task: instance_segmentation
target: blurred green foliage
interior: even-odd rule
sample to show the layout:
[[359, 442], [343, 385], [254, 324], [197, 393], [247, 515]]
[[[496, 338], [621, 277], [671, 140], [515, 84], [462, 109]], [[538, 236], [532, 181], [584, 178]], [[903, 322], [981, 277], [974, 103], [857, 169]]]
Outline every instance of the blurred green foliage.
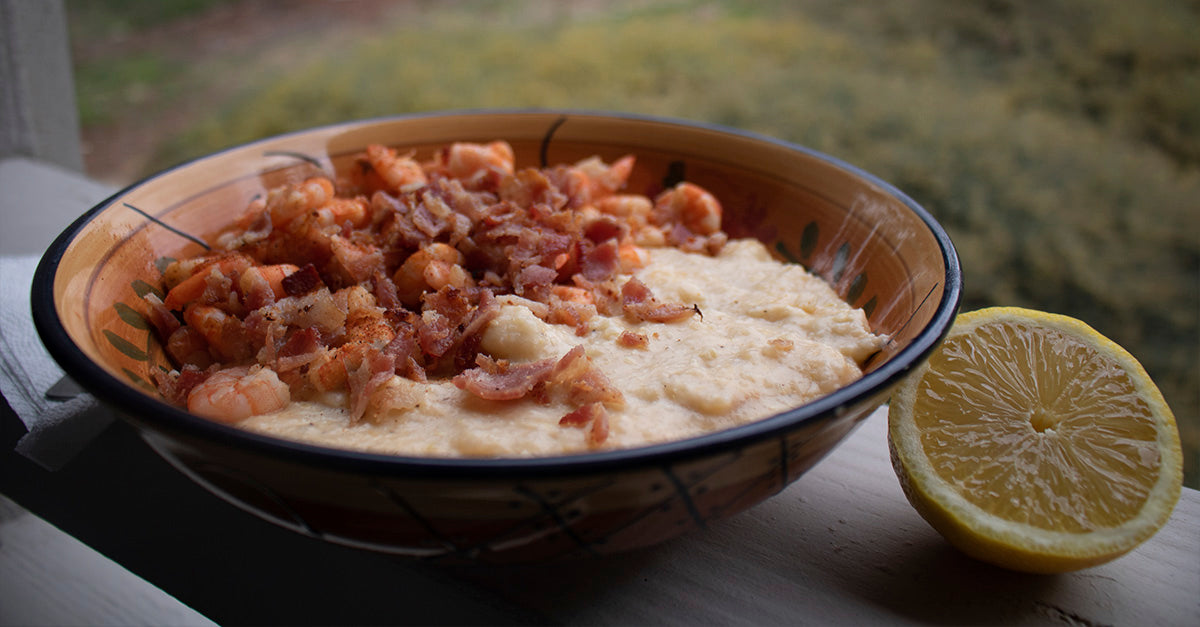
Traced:
[[[249, 54], [211, 57], [168, 82], [179, 99], [218, 80], [228, 98], [212, 106], [179, 136], [165, 137], [151, 169], [267, 135], [347, 119], [440, 109], [531, 106], [621, 110], [715, 122], [795, 141], [858, 165], [893, 183], [931, 211], [950, 231], [966, 270], [964, 310], [994, 304], [1026, 306], [1080, 317], [1134, 353], [1158, 382], [1179, 419], [1187, 451], [1187, 485], [1200, 488], [1200, 210], [1200, 4], [1192, 0], [1083, 0], [947, 2], [937, 0], [855, 3], [826, 0], [746, 2], [697, 0], [672, 2], [485, 2], [413, 3], [396, 18], [350, 39], [310, 30]], [[162, 80], [163, 67], [133, 59], [109, 59], [79, 74], [81, 107], [86, 112], [114, 81], [137, 69], [146, 81]]]

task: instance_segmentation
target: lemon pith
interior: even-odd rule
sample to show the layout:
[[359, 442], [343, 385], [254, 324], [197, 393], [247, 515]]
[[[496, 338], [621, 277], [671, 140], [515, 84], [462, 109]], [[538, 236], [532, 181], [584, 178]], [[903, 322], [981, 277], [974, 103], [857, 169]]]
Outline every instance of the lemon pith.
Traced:
[[1099, 564], [1123, 554], [1152, 535], [1166, 520], [1177, 501], [1182, 480], [1182, 457], [1174, 417], [1149, 377], [1131, 355], [1081, 322], [1062, 316], [1015, 308], [992, 308], [960, 315], [941, 347], [897, 389], [889, 407], [889, 441], [893, 463], [906, 495], [921, 515], [953, 544], [973, 556], [1008, 568], [1036, 572], [1060, 572]]

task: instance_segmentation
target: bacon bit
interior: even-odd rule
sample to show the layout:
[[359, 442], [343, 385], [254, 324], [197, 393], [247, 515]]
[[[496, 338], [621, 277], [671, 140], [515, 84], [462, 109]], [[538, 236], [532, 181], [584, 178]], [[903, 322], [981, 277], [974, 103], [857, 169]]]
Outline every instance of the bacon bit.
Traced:
[[597, 410], [603, 411], [603, 405], [596, 403], [592, 403], [579, 408], [564, 415], [559, 421], [559, 426], [578, 427], [584, 427], [589, 425], [592, 421]]
[[589, 444], [593, 446], [598, 446], [606, 442], [609, 434], [609, 423], [607, 411], [604, 410], [603, 406], [600, 406], [597, 415], [594, 417], [588, 439]]
[[453, 378], [452, 382], [458, 387], [484, 399], [491, 400], [515, 400], [523, 397], [530, 392], [553, 371], [557, 360], [551, 358], [523, 364], [514, 365], [504, 360], [496, 361], [482, 354], [475, 359], [479, 367], [465, 371]]
[[152, 292], [147, 292], [143, 298], [148, 307], [146, 318], [155, 328], [161, 338], [169, 338], [181, 325], [179, 319], [167, 308], [159, 297]]
[[587, 437], [589, 445], [594, 447], [602, 444], [606, 441], [609, 434], [608, 414], [603, 404], [598, 402], [587, 404], [563, 416], [559, 422], [560, 426], [581, 428], [590, 427]]
[[374, 245], [356, 243], [344, 237], [335, 236], [331, 238], [330, 247], [332, 254], [332, 270], [339, 273], [347, 285], [352, 285], [367, 280], [377, 268], [381, 267], [383, 262], [382, 253]]
[[649, 338], [644, 334], [627, 331], [623, 331], [617, 339], [617, 344], [626, 348], [647, 348], [649, 344]]
[[211, 373], [211, 369], [202, 370], [190, 364], [186, 364], [176, 371], [164, 372], [157, 369], [153, 371], [153, 377], [160, 393], [168, 402], [186, 407], [186, 399], [193, 388], [206, 380]]
[[585, 243], [582, 264], [581, 273], [585, 279], [595, 282], [606, 280], [616, 274], [620, 267], [620, 258], [617, 240], [610, 239], [601, 244], [592, 246]]
[[294, 330], [287, 338], [276, 354], [277, 365], [276, 369], [281, 372], [298, 368], [315, 360], [323, 347], [320, 341], [320, 336], [316, 329], [310, 328]]
[[424, 314], [416, 319], [416, 333], [420, 347], [425, 354], [437, 359], [448, 353], [456, 340], [455, 335], [456, 323], [438, 312], [433, 310], [426, 310]]
[[283, 278], [281, 282], [285, 292], [289, 296], [298, 296], [303, 295], [315, 289], [322, 284], [321, 278], [316, 268], [312, 263], [308, 263], [295, 272]]
[[551, 306], [546, 320], [550, 323], [573, 327], [576, 335], [583, 338], [589, 331], [589, 321], [597, 314], [594, 305], [568, 302], [558, 302]]
[[424, 368], [424, 356], [419, 345], [413, 323], [406, 321], [396, 325], [396, 336], [384, 347], [383, 352], [393, 356], [394, 370], [396, 374], [420, 381], [427, 380]]
[[[175, 268], [186, 276], [171, 275], [172, 290], [161, 300], [146, 298], [146, 316], [180, 373], [155, 377], [167, 398], [179, 401], [203, 378], [214, 358], [226, 359], [221, 368], [256, 361], [279, 372], [297, 392], [315, 389], [316, 382], [350, 392], [352, 415], [357, 417], [389, 375], [423, 381], [428, 376], [451, 376], [456, 386], [489, 400], [532, 397], [537, 402], [620, 407], [625, 398], [578, 346], [557, 359], [518, 365], [494, 361], [480, 352], [482, 334], [499, 311], [496, 295], [521, 296], [539, 318], [587, 333], [595, 315], [620, 316], [643, 322], [671, 322], [702, 314], [696, 306], [660, 303], [642, 282], [623, 279], [649, 257], [631, 242], [634, 229], [659, 229], [663, 241], [714, 252], [726, 238], [704, 214], [690, 229], [671, 230], [687, 216], [674, 205], [659, 207], [643, 195], [644, 211], [607, 212], [593, 205], [623, 188], [634, 162], [631, 155], [607, 166], [598, 157], [572, 165], [514, 171], [511, 147], [499, 142], [485, 145], [461, 144], [444, 148], [424, 164], [421, 184], [389, 187], [364, 153], [336, 192], [326, 183], [313, 198], [280, 196], [298, 190], [295, 186], [273, 191], [275, 200], [255, 199], [233, 229], [221, 234], [214, 250]], [[458, 289], [422, 290], [422, 299], [408, 299], [392, 276], [410, 253], [435, 243], [455, 249], [461, 257], [452, 268], [466, 277]], [[246, 267], [284, 265], [300, 266], [269, 293], [234, 283]], [[346, 289], [354, 289], [371, 315], [371, 325], [348, 313]], [[590, 439], [602, 443], [607, 436], [607, 416], [594, 408]], [[643, 333], [627, 332], [616, 341], [626, 347], [645, 347], [649, 341]], [[284, 209], [289, 217], [285, 227], [271, 218]], [[430, 288], [449, 288], [426, 279]]]
[[585, 227], [584, 234], [587, 239], [593, 242], [600, 243], [611, 241], [615, 244], [618, 240], [622, 239], [628, 234], [629, 228], [620, 222], [614, 217], [610, 216], [602, 216], [593, 220]]
[[668, 304], [659, 302], [654, 296], [650, 288], [635, 277], [626, 282], [622, 288], [622, 306], [625, 313], [636, 320], [654, 322], [672, 322], [686, 319], [697, 313], [698, 309], [679, 304]]
[[362, 419], [366, 411], [371, 395], [384, 383], [394, 375], [395, 363], [394, 356], [383, 352], [376, 352], [367, 355], [359, 364], [357, 368], [346, 367], [350, 404], [349, 411], [351, 424], [356, 424]]
[[514, 287], [514, 291], [519, 295], [523, 294], [532, 288], [547, 286], [553, 283], [556, 279], [559, 271], [539, 265], [532, 265], [524, 268], [517, 275]]
[[371, 281], [373, 290], [372, 292], [376, 299], [377, 304], [386, 310], [394, 311], [403, 309], [403, 305], [400, 299], [397, 288], [391, 277], [380, 269], [378, 269], [372, 274]]
[[565, 354], [558, 362], [550, 375], [550, 383], [555, 389], [566, 389], [567, 401], [573, 404], [584, 404], [598, 402], [617, 408], [624, 406], [624, 396], [593, 363], [586, 355], [582, 345], [577, 345]]

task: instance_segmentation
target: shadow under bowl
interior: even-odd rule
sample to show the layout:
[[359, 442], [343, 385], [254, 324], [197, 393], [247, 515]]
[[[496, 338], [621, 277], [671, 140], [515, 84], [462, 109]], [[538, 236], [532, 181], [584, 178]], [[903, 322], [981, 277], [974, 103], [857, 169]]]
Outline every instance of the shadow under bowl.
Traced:
[[[392, 554], [449, 561], [526, 562], [621, 551], [657, 543], [745, 509], [782, 490], [834, 448], [864, 418], [885, 402], [892, 388], [940, 343], [957, 312], [962, 274], [950, 238], [928, 212], [892, 186], [848, 164], [797, 145], [733, 129], [669, 119], [588, 111], [507, 110], [436, 113], [357, 121], [288, 134], [229, 149], [159, 173], [118, 192], [79, 218], [51, 245], [35, 273], [31, 302], [39, 334], [53, 357], [69, 375], [135, 427], [150, 446], [176, 468], [213, 493], [269, 521], [324, 540]], [[572, 162], [595, 155], [609, 162], [629, 153], [638, 158], [628, 191], [651, 194], [682, 179], [701, 185], [722, 200], [729, 237], [758, 237], [783, 261], [802, 264], [831, 284], [847, 302], [864, 310], [874, 331], [891, 339], [867, 364], [863, 378], [815, 401], [750, 424], [684, 440], [632, 449], [526, 459], [450, 459], [392, 456], [321, 447], [259, 435], [194, 416], [161, 400], [151, 382], [154, 370], [171, 367], [144, 316], [143, 294], [162, 291], [163, 259], [190, 257], [269, 188], [321, 172], [345, 171], [368, 142], [387, 144], [422, 155], [449, 142], [504, 139], [514, 146], [518, 167]]]

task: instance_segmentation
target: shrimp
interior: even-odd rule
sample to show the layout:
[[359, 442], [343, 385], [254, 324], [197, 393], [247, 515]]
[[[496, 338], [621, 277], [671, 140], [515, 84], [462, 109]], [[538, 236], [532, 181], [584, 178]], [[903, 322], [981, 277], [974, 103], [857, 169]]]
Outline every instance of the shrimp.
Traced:
[[675, 223], [681, 225], [691, 232], [703, 236], [712, 235], [721, 230], [722, 210], [720, 202], [704, 188], [685, 181], [678, 184], [674, 187], [661, 193], [655, 198], [654, 210], [659, 219], [660, 225]]
[[468, 143], [462, 142], [456, 143], [438, 152], [429, 168], [452, 178], [460, 179], [468, 189], [477, 189], [488, 184], [497, 185], [501, 179], [515, 172], [515, 159], [513, 149], [506, 141], [494, 141], [488, 144]]
[[237, 423], [253, 415], [265, 414], [285, 408], [291, 401], [290, 389], [273, 370], [259, 365], [234, 367], [219, 370], [191, 390], [187, 398], [187, 408], [192, 413], [225, 423]]
[[243, 270], [238, 278], [238, 286], [248, 309], [253, 310], [269, 304], [287, 295], [283, 282], [286, 277], [298, 271], [299, 267], [292, 264], [278, 264], [263, 266], [254, 266]]
[[428, 288], [435, 291], [447, 286], [459, 288], [465, 287], [473, 283], [471, 276], [462, 266], [465, 260], [461, 252], [447, 244], [436, 242], [423, 247], [408, 257], [394, 274], [393, 279], [402, 302], [409, 305], [419, 304], [421, 294]]
[[577, 162], [573, 168], [583, 173], [585, 179], [588, 196], [591, 200], [596, 201], [612, 194], [624, 187], [635, 165], [635, 156], [627, 155], [607, 165], [599, 157], [593, 157]]
[[427, 180], [425, 173], [420, 164], [410, 155], [399, 156], [394, 149], [373, 143], [366, 148], [366, 162], [390, 190], [402, 192], [418, 188], [426, 184]]
[[654, 205], [649, 198], [636, 194], [613, 194], [597, 200], [593, 203], [596, 208], [603, 213], [617, 217], [624, 218], [628, 221], [640, 218], [644, 224], [651, 214]]
[[336, 198], [315, 210], [318, 225], [323, 226], [348, 224], [354, 228], [363, 227], [367, 222], [371, 215], [369, 203], [365, 197], [360, 196], [352, 198]]
[[273, 189], [268, 194], [265, 210], [269, 215], [273, 226], [277, 228], [283, 227], [298, 217], [325, 205], [334, 198], [335, 192], [332, 181], [324, 177], [312, 177], [297, 185], [288, 185]]
[[[629, 227], [630, 237], [636, 244], [643, 246], [663, 246], [666, 242], [662, 230], [650, 224], [654, 214], [654, 203], [647, 197], [636, 194], [613, 194], [595, 201], [594, 206], [600, 212], [614, 217], [622, 221]], [[644, 257], [644, 251], [625, 250], [623, 246], [622, 255], [622, 267], [626, 272], [644, 265], [644, 258], [641, 263], [629, 264], [637, 258]]]
[[632, 243], [623, 243], [618, 246], [618, 257], [621, 271], [627, 273], [631, 273], [635, 270], [645, 267], [649, 262], [649, 253], [643, 248]]
[[385, 318], [383, 310], [378, 306], [373, 295], [362, 286], [357, 285], [344, 290], [348, 312], [346, 320], [344, 341], [339, 347], [325, 351], [309, 369], [309, 381], [318, 392], [337, 390], [350, 385], [352, 394], [357, 386], [360, 392], [366, 381], [351, 380], [356, 371], [361, 372], [365, 365], [368, 374], [373, 368], [372, 357], [380, 356], [382, 349], [395, 338], [395, 332]]
[[594, 304], [595, 300], [592, 292], [586, 289], [574, 286], [557, 284], [551, 287], [551, 293], [565, 303], [582, 304]]
[[[208, 287], [210, 279], [217, 280], [223, 275], [235, 275], [252, 266], [253, 262], [250, 258], [239, 253], [232, 253], [216, 258], [200, 258], [199, 263], [195, 259], [176, 262], [169, 267], [166, 274], [169, 278], [168, 285], [172, 279], [179, 281], [168, 292], [164, 300], [164, 306], [171, 311], [180, 311], [188, 304], [201, 298]], [[190, 267], [190, 275], [181, 280], [177, 280], [183, 273], [188, 272]]]

